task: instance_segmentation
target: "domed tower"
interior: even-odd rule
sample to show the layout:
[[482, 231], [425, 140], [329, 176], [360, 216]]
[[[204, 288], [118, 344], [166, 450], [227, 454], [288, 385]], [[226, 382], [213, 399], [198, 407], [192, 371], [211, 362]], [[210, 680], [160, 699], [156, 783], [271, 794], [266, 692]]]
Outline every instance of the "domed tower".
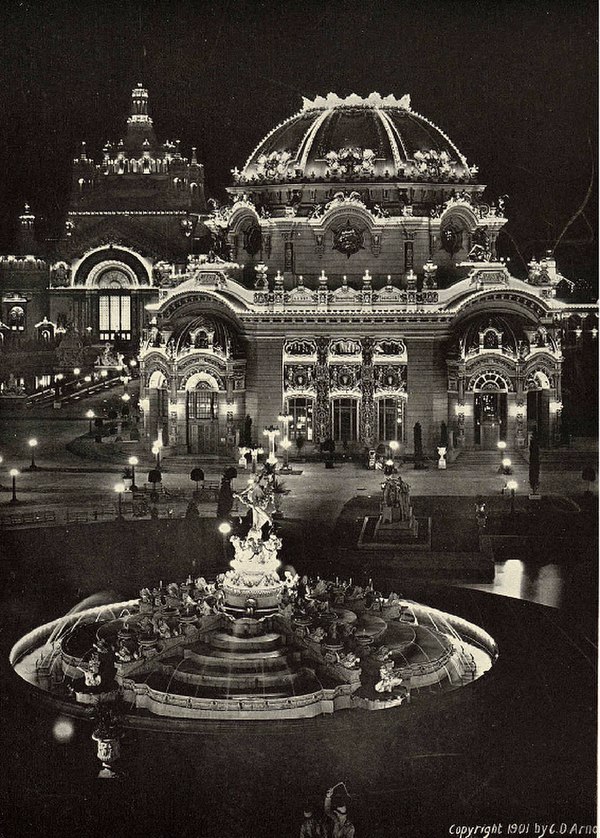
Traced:
[[364, 99], [354, 94], [342, 99], [333, 93], [313, 100], [304, 99], [302, 110], [274, 128], [256, 147], [241, 170], [234, 170], [235, 184], [228, 189], [236, 202], [229, 219], [228, 242], [232, 258], [248, 266], [260, 262], [283, 272], [290, 280], [301, 275], [308, 285], [325, 270], [327, 277], [348, 278], [350, 284], [367, 269], [384, 284], [387, 277], [407, 283], [407, 275], [423, 275], [426, 263], [451, 268], [466, 258], [479, 239], [493, 254], [495, 238], [505, 219], [487, 217], [484, 225], [478, 208], [485, 186], [477, 181], [477, 166], [472, 166], [448, 136], [431, 121], [411, 109], [410, 97], [381, 96], [375, 92]]

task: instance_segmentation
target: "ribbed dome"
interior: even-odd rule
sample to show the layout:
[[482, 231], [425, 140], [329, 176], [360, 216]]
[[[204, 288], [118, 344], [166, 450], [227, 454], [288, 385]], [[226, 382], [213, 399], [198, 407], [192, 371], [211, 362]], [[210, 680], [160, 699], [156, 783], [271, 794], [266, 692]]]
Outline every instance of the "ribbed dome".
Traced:
[[334, 94], [304, 101], [302, 110], [272, 130], [261, 142], [250, 156], [242, 172], [234, 172], [238, 184], [256, 182], [278, 183], [301, 179], [332, 179], [348, 181], [363, 181], [391, 178], [405, 181], [472, 182], [478, 167], [471, 167], [452, 141], [433, 123], [411, 110], [409, 95], [399, 99], [374, 93], [364, 99], [353, 94], [343, 99]]

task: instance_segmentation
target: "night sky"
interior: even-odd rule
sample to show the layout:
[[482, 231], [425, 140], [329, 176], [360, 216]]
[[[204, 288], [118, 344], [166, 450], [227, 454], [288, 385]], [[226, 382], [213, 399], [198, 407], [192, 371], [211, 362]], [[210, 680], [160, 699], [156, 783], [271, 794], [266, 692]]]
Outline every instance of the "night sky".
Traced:
[[[445, 2], [310, 0], [159, 2], [5, 2], [1, 14], [0, 131], [0, 251], [7, 252], [14, 246], [15, 220], [26, 198], [37, 215], [45, 217], [47, 233], [57, 235], [65, 209], [72, 159], [83, 138], [97, 159], [105, 141], [123, 136], [131, 87], [140, 80], [149, 88], [151, 112], [160, 141], [180, 138], [186, 155], [194, 144], [206, 169], [207, 194], [223, 198], [231, 167], [242, 166], [254, 146], [272, 127], [299, 109], [302, 95], [359, 93], [411, 94], [413, 108], [440, 126], [479, 170], [491, 196], [507, 193], [508, 229], [525, 260], [553, 245], [564, 225], [582, 204], [597, 165], [597, 4], [581, 0]], [[584, 216], [579, 217], [557, 250], [559, 266], [567, 275], [596, 281], [597, 192], [595, 185]], [[506, 237], [499, 247], [512, 258], [517, 275], [524, 269]]]

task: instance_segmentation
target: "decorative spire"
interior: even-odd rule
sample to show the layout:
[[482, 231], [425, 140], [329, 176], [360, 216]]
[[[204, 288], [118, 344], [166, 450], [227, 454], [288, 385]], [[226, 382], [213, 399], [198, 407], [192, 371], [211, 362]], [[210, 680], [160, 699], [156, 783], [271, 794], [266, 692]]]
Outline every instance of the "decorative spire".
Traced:
[[157, 143], [152, 120], [149, 114], [149, 102], [148, 91], [140, 82], [131, 92], [131, 114], [127, 121], [127, 136], [125, 140], [125, 151], [128, 156], [141, 157], [144, 151], [149, 151], [152, 157], [157, 147]]
[[132, 97], [131, 114], [128, 120], [128, 124], [135, 123], [143, 123], [152, 124], [152, 120], [149, 115], [148, 110], [148, 90], [144, 88], [141, 82], [133, 88], [131, 96]]
[[19, 217], [22, 227], [29, 228], [33, 227], [35, 219], [35, 215], [31, 211], [30, 205], [25, 201], [23, 212]]

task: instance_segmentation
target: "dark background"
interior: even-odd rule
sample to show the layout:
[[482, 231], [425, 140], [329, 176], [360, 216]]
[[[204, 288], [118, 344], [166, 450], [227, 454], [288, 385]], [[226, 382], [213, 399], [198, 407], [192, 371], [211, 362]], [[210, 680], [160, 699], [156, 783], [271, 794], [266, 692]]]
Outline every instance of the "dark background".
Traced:
[[479, 165], [481, 182], [489, 184], [489, 197], [506, 194], [510, 222], [498, 248], [512, 259], [512, 272], [523, 275], [525, 262], [552, 246], [593, 185], [585, 211], [568, 230], [557, 250], [559, 268], [568, 276], [597, 283], [596, 231], [597, 85], [597, 6], [587, 0], [534, 2], [472, 0], [359, 2], [342, 0], [240, 0], [96, 2], [5, 2], [1, 14], [0, 110], [3, 126], [0, 137], [0, 252], [14, 248], [16, 218], [26, 199], [32, 206], [44, 234], [57, 235], [65, 210], [71, 161], [83, 138], [96, 159], [106, 139], [117, 140], [124, 132], [131, 87], [140, 80], [149, 88], [150, 106], [160, 140], [181, 139], [186, 155], [193, 144], [206, 167], [207, 194], [222, 198], [233, 166], [241, 167], [256, 144], [273, 127], [300, 108], [302, 95], [360, 93], [411, 94], [413, 108], [434, 121], [451, 137], [470, 162]]

